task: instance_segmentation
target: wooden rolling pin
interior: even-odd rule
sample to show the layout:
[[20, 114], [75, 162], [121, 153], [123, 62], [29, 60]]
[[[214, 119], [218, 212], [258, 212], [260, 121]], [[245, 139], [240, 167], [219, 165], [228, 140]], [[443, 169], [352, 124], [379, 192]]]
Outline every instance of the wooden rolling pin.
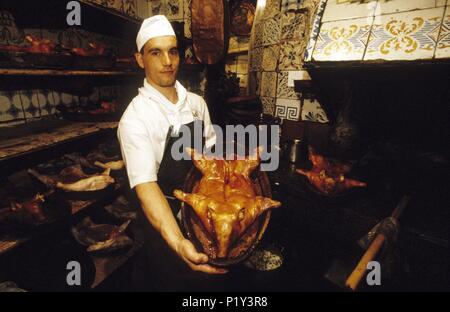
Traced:
[[[369, 247], [366, 251], [353, 271], [347, 279], [345, 285], [351, 289], [352, 291], [356, 290], [361, 280], [365, 274], [367, 269], [367, 264], [375, 258], [381, 249], [386, 239], [385, 235], [379, 233], [372, 242]], [[406, 195], [405, 197], [404, 195], [391, 215], [392, 218], [397, 219], [401, 214], [408, 203], [411, 197]]]

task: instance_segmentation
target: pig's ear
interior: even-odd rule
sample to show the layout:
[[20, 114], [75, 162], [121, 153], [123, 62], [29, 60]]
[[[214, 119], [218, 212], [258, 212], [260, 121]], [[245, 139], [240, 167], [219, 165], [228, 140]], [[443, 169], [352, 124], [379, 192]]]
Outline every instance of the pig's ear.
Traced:
[[277, 208], [281, 206], [281, 202], [274, 200], [270, 198], [264, 197], [258, 197], [259, 201], [261, 205], [261, 212], [272, 208]]

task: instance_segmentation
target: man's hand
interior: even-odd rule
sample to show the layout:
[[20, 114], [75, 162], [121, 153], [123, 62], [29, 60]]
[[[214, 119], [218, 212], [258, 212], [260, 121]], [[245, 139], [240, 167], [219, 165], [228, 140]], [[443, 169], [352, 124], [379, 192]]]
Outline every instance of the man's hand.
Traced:
[[177, 254], [179, 255], [181, 259], [187, 263], [192, 270], [206, 273], [211, 274], [223, 274], [228, 272], [228, 270], [224, 269], [217, 268], [207, 264], [208, 260], [207, 255], [202, 253], [198, 253], [194, 246], [190, 241], [186, 239], [181, 239], [177, 245], [176, 250]]

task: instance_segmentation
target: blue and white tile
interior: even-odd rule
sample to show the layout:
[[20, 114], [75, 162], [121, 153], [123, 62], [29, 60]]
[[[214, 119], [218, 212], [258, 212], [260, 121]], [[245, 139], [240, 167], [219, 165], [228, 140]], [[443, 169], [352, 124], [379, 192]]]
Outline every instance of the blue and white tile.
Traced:
[[285, 119], [296, 121], [298, 121], [300, 117], [301, 104], [301, 100], [283, 99], [277, 99], [276, 101], [275, 112], [275, 116], [280, 118]]
[[304, 99], [303, 102], [301, 115], [301, 119], [305, 121], [310, 121], [322, 123], [327, 123], [330, 121], [329, 120], [326, 113], [318, 101], [314, 99]]
[[308, 62], [312, 60], [312, 55], [319, 35], [321, 22], [322, 17], [326, 6], [327, 0], [320, 0], [320, 2], [317, 8], [317, 13], [315, 14], [313, 22], [312, 21], [311, 29], [307, 46], [305, 50], [304, 57], [305, 62]]
[[439, 38], [435, 54], [435, 58], [450, 58], [450, 6], [447, 6], [443, 21], [441, 27]]
[[343, 3], [338, 0], [328, 0], [322, 19], [322, 22], [326, 22], [342, 20], [347, 19], [366, 18], [370, 18], [370, 24], [372, 20], [371, 18], [375, 15], [375, 13], [378, 1], [376, 0], [360, 2], [345, 2]]
[[313, 54], [313, 59], [317, 61], [347, 61], [362, 60], [370, 34], [371, 25], [366, 18], [322, 23]]
[[38, 99], [36, 95], [36, 90], [21, 90], [20, 93], [21, 100], [26, 119], [30, 119], [40, 117], [40, 111]]
[[420, 10], [380, 16], [380, 23], [374, 23], [364, 60], [375, 60], [379, 59], [386, 60], [402, 60], [431, 59], [434, 55], [438, 38], [444, 11], [444, 7], [430, 9]]
[[408, 1], [400, 0], [388, 0], [390, 1], [383, 0], [379, 0], [378, 2], [376, 11], [378, 15], [382, 15], [416, 10], [425, 9], [435, 8], [437, 3], [436, 0], [406, 0]]

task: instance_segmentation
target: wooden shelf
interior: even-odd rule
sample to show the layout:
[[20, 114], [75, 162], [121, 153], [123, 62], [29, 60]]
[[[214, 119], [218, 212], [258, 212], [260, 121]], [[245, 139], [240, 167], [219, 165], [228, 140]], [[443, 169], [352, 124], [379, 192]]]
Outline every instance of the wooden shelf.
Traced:
[[[70, 204], [71, 208], [72, 217], [77, 215], [83, 211], [94, 207], [102, 204], [104, 201], [110, 198], [100, 198], [98, 199], [83, 201], [68, 200], [69, 204]], [[29, 237], [13, 238], [15, 237], [0, 238], [0, 255], [4, 254], [9, 251], [31, 240], [32, 238], [30, 235]], [[120, 190], [123, 189], [123, 186], [116, 184], [115, 194], [121, 194]]]
[[105, 70], [100, 71], [84, 70], [68, 70], [46, 69], [12, 69], [0, 68], [0, 75], [11, 76], [97, 76], [95, 77], [102, 76], [144, 76], [143, 72], [137, 71], [127, 71]]
[[[62, 120], [55, 120], [43, 119], [43, 120], [32, 123], [15, 127], [8, 129], [2, 129], [3, 134], [0, 138], [0, 162], [17, 157], [25, 153], [31, 153], [39, 150], [52, 148], [56, 145], [69, 141], [75, 140], [84, 137], [107, 130], [116, 129], [119, 122], [73, 122]], [[25, 135], [18, 137], [17, 133], [26, 129], [35, 133]], [[14, 132], [16, 138], [5, 138], [8, 134], [5, 132]], [[39, 131], [39, 126], [43, 126], [42, 131]], [[49, 123], [55, 123], [53, 128]]]

